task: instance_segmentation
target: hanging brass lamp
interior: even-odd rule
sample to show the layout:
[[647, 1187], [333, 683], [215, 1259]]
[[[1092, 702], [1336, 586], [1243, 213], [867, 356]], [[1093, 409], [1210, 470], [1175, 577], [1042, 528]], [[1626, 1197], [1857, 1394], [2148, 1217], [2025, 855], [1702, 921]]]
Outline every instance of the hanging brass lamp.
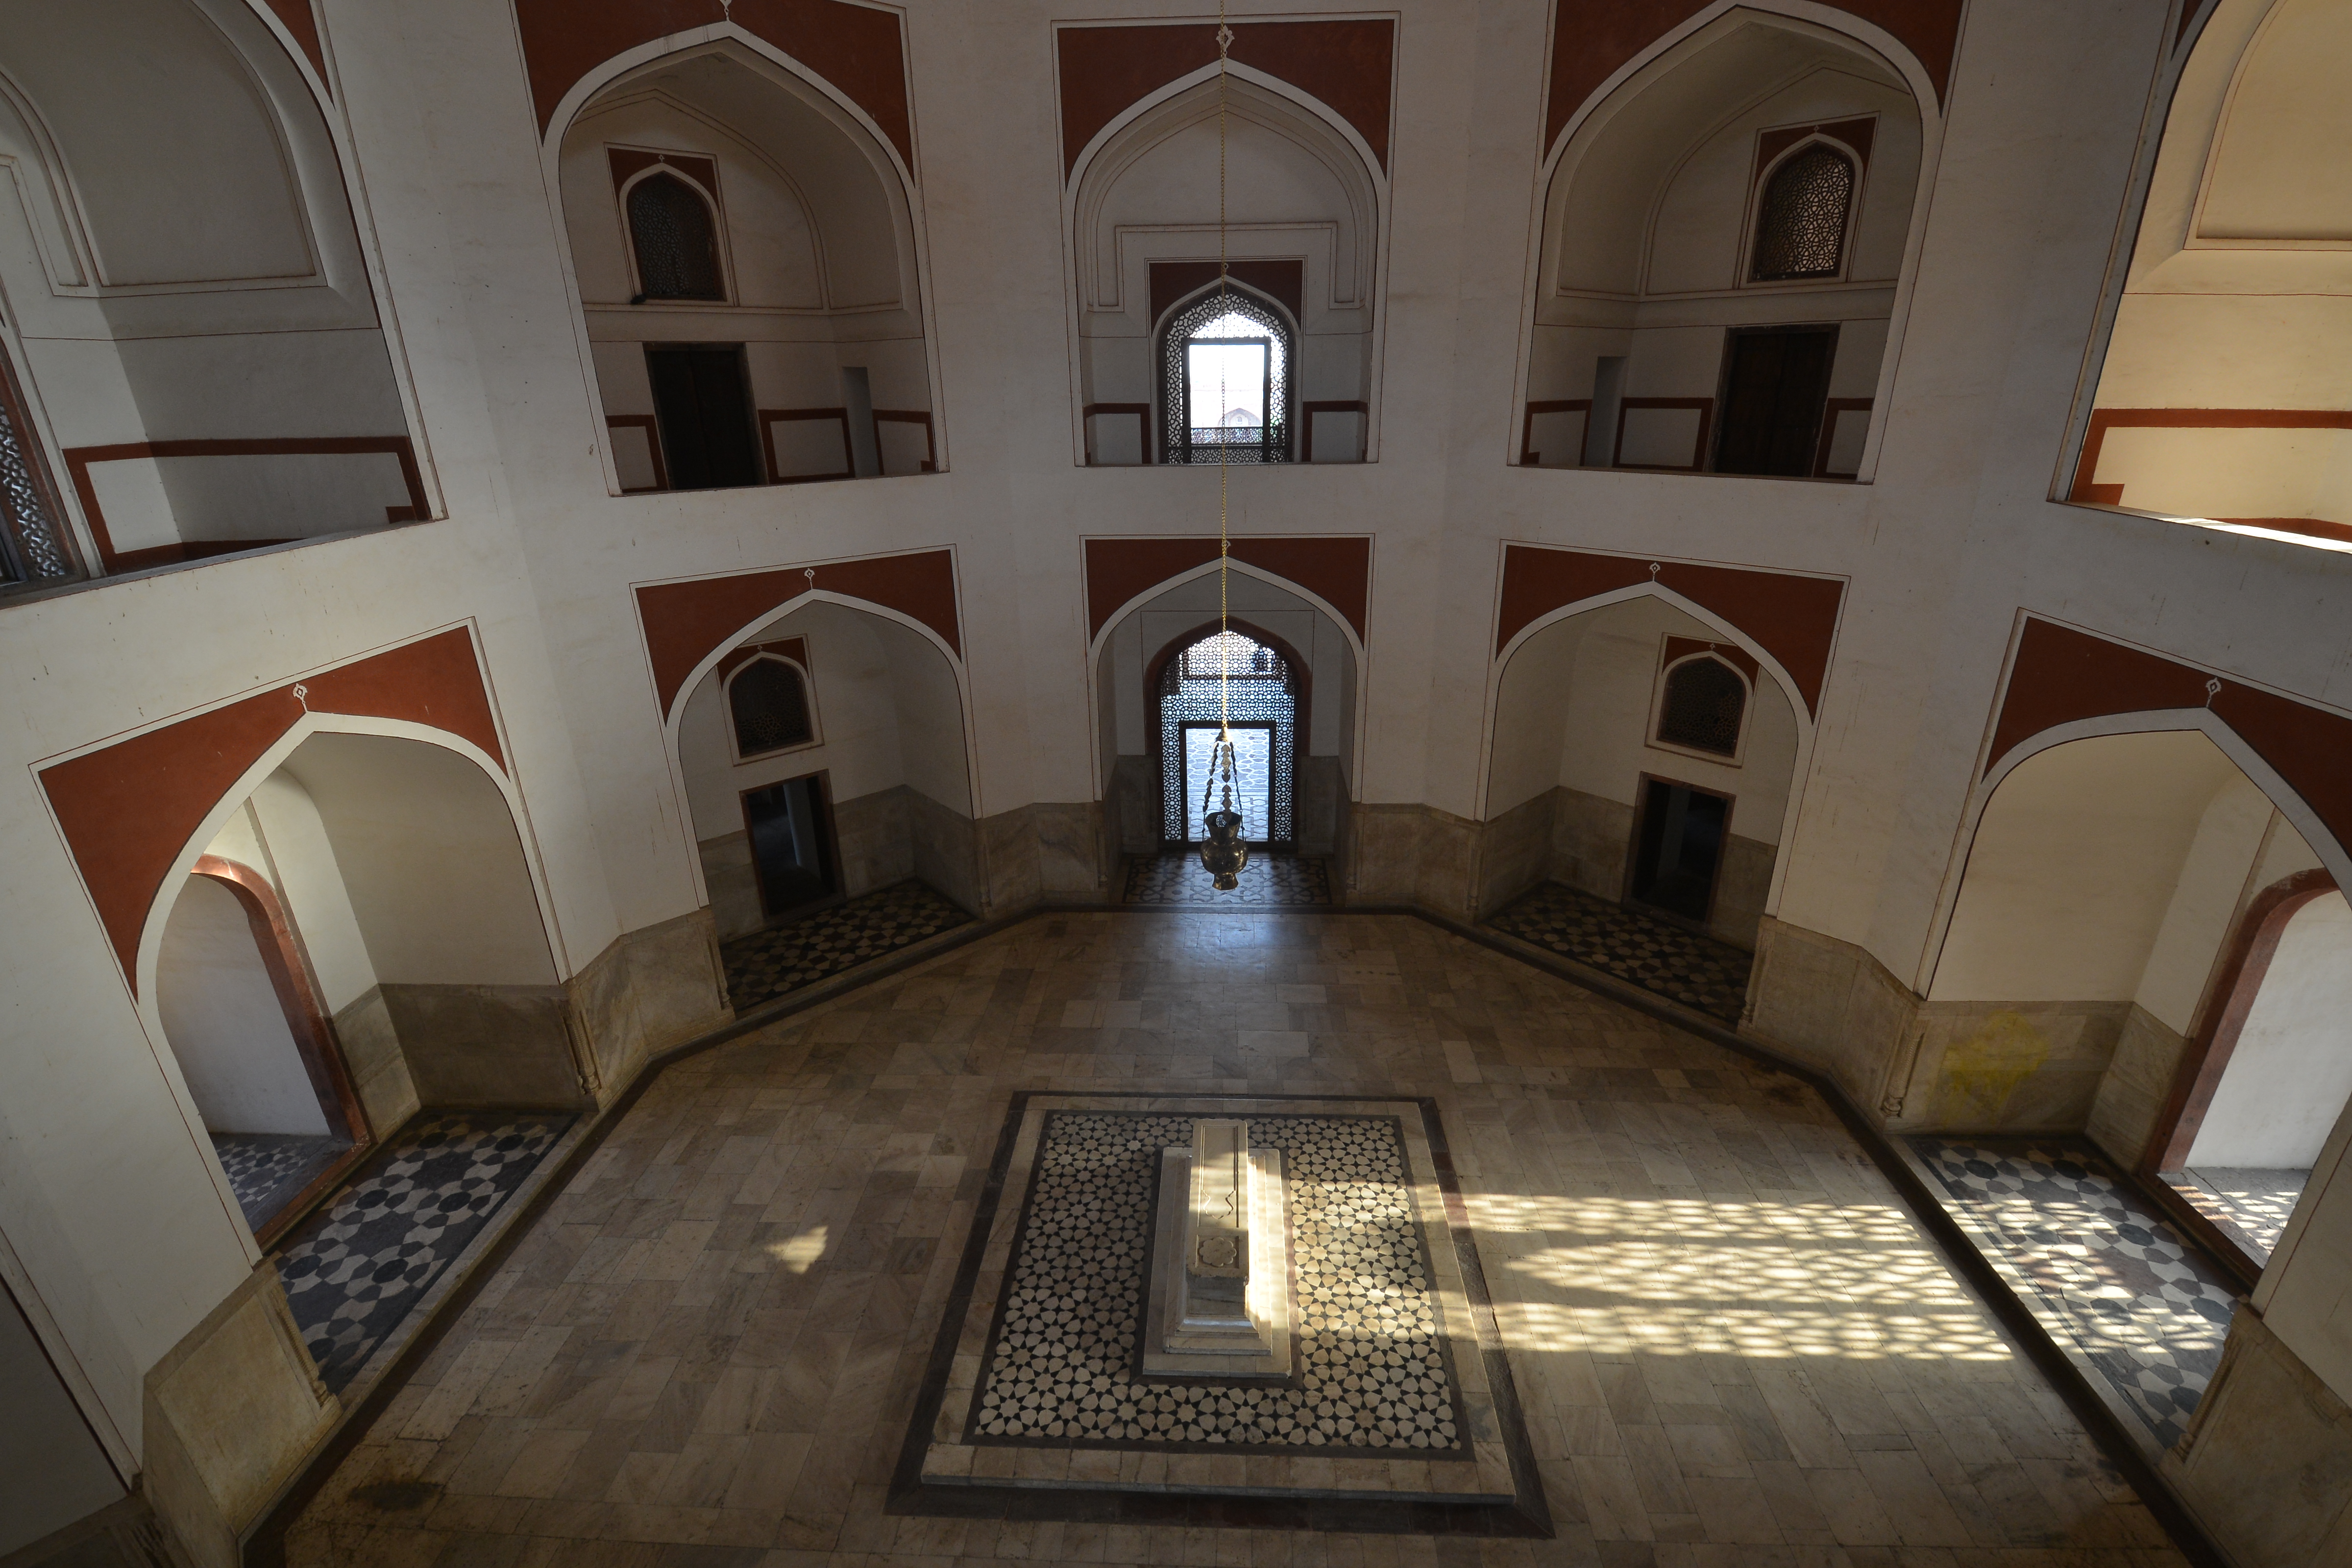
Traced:
[[[1211, 874], [1213, 887], [1222, 891], [1237, 889], [1239, 874], [1248, 861], [1249, 847], [1243, 838], [1244, 816], [1234, 808], [1235, 751], [1229, 730], [1222, 728], [1212, 752], [1208, 783], [1202, 799], [1205, 837], [1201, 848], [1202, 867]], [[1223, 802], [1219, 810], [1206, 811], [1211, 797], [1222, 786]]]

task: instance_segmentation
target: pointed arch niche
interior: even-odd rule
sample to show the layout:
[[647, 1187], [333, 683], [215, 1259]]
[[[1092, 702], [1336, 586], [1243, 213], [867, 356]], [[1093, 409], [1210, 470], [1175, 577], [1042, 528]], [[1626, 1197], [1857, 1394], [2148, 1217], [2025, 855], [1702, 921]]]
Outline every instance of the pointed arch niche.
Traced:
[[[1643, 592], [1542, 623], [1508, 649], [1495, 691], [1477, 910], [1496, 910], [1538, 882], [1551, 881], [1678, 918], [1718, 940], [1752, 952], [1769, 901], [1810, 726], [1803, 703], [1730, 632], [1658, 594]], [[1712, 725], [1677, 738], [1672, 708], [1679, 685], [1697, 675], [1737, 694], [1733, 703], [1710, 691], [1699, 717]], [[1707, 815], [1705, 864], [1675, 880], [1683, 858], [1681, 835], [1666, 837], [1666, 812], [1678, 823]], [[1636, 876], [1649, 838], [1657, 840], [1651, 877]]]
[[[1236, 566], [1228, 584], [1232, 628], [1268, 653], [1266, 668], [1284, 690], [1244, 714], [1236, 707], [1236, 722], [1265, 722], [1270, 744], [1292, 749], [1288, 822], [1268, 826], [1276, 847], [1316, 856], [1336, 855], [1343, 849], [1356, 762], [1359, 674], [1356, 647], [1348, 630], [1314, 600], [1267, 575]], [[1184, 782], [1171, 777], [1167, 705], [1171, 677], [1181, 685], [1182, 654], [1219, 630], [1220, 588], [1214, 570], [1187, 574], [1130, 605], [1099, 635], [1093, 653], [1098, 770], [1110, 863], [1120, 854], [1150, 855], [1183, 837], [1173, 826], [1187, 819]], [[1292, 730], [1286, 742], [1280, 722], [1286, 715]]]
[[703, 43], [632, 65], [579, 97], [577, 113], [557, 120], [557, 183], [596, 386], [608, 432], [614, 489], [625, 493], [929, 473], [940, 465], [911, 187], [899, 155], [861, 114], [755, 39], [723, 26]]
[[[1297, 334], [1285, 461], [1355, 462], [1377, 457], [1379, 322], [1375, 293], [1387, 223], [1387, 177], [1359, 129], [1323, 111], [1277, 78], [1235, 62], [1226, 87], [1230, 275], [1254, 308], [1287, 322]], [[1218, 87], [1213, 65], [1182, 78], [1114, 118], [1076, 157], [1065, 198], [1070, 262], [1076, 290], [1072, 346], [1080, 460], [1092, 467], [1168, 462], [1168, 388], [1160, 349], [1170, 322], [1218, 281]]]
[[1901, 45], [1744, 6], [1717, 16], [1622, 73], [1570, 119], [1546, 168], [1516, 462], [1544, 468], [1602, 467], [1850, 480], [1865, 477], [1869, 436], [1919, 223], [1916, 197], [1940, 126], [1927, 79]]

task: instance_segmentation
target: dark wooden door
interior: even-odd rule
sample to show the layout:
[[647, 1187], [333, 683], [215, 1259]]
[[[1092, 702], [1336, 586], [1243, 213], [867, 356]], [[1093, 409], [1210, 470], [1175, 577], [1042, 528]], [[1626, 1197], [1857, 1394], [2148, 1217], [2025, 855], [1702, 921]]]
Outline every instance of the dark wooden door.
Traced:
[[697, 345], [693, 346], [648, 348], [646, 352], [666, 467], [671, 489], [691, 489], [757, 485], [762, 479], [754, 437], [750, 399], [740, 345]]
[[1812, 472], [1836, 335], [1834, 328], [1735, 331], [1728, 341], [1715, 470], [1725, 473], [1809, 477]]
[[1708, 918], [1727, 835], [1730, 802], [1727, 797], [1667, 781], [1648, 778], [1644, 784], [1630, 892], [1633, 900], [1700, 925]]
[[830, 827], [820, 775], [811, 775], [749, 791], [742, 795], [746, 826], [764, 912], [772, 918], [830, 898], [837, 890], [834, 872]]

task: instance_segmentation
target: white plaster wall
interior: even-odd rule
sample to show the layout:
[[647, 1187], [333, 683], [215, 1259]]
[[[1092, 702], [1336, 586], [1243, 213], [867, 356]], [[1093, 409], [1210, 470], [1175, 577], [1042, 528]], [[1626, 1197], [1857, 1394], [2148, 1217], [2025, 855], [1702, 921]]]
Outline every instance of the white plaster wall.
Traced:
[[[1750, 696], [1739, 760], [1735, 763], [1657, 746], [1650, 740], [1652, 710], [1665, 637], [1717, 639], [1716, 628], [1660, 599], [1643, 596], [1556, 623], [1562, 627], [1580, 622], [1568, 659], [1546, 647], [1537, 658], [1568, 665], [1564, 676], [1534, 677], [1512, 691], [1517, 710], [1549, 702], [1558, 704], [1555, 773], [1540, 787], [1557, 784], [1627, 805], [1637, 805], [1642, 774], [1659, 776], [1734, 796], [1729, 832], [1765, 845], [1779, 845], [1793, 773], [1798, 732], [1790, 702], [1769, 675], [1760, 678]], [[1511, 767], [1521, 789], [1530, 781], [1532, 757], [1523, 752]], [[1496, 725], [1498, 774], [1505, 735], [1512, 727], [1498, 711]], [[1549, 628], [1521, 646], [1512, 665], [1524, 659]], [[1496, 795], [1489, 816], [1508, 808]]]
[[241, 904], [234, 894], [212, 878], [188, 877], [165, 923], [156, 980], [158, 1006], [174, 1057], [208, 1131], [323, 1134], [329, 1130]]
[[24, 1316], [4, 1287], [0, 1289], [0, 1407], [10, 1414], [0, 1425], [0, 1555], [10, 1552], [72, 1523], [124, 1495], [124, 1489]]
[[[1932, 1000], [2121, 1001], [2137, 994], [2210, 805], [2243, 774], [2200, 733], [2176, 731], [2097, 737], [2061, 745], [2031, 757], [2004, 777], [1979, 819], [1929, 996]], [[2210, 923], [2210, 900], [2191, 899], [2169, 952], [2180, 957]], [[2151, 992], [2167, 1009], [2178, 1008], [2178, 994], [2160, 981]], [[2214, 853], [2220, 854], [2229, 826], [2217, 823]], [[2209, 943], [2196, 982], [2211, 962]]]
[[2199, 1003], [2242, 900], [2263, 884], [2252, 883], [2249, 871], [2278, 815], [2267, 797], [2242, 773], [2227, 776], [2200, 816], [2135, 993], [2138, 1005], [2175, 1032], [2187, 1037], [2194, 1025]]
[[2289, 919], [2188, 1158], [2192, 1166], [2310, 1169], [2352, 1097], [2352, 910], [2340, 892], [2312, 900]]
[[316, 803], [295, 774], [281, 767], [262, 782], [240, 818], [261, 856], [256, 867], [274, 880], [288, 916], [303, 942], [324, 1010], [330, 1016], [375, 986], [378, 979], [332, 845]]
[[478, 764], [452, 751], [422, 742], [368, 734], [320, 734], [304, 741], [284, 765], [315, 803], [375, 976], [380, 982], [496, 985], [546, 984], [557, 979], [534, 890], [506, 800]]

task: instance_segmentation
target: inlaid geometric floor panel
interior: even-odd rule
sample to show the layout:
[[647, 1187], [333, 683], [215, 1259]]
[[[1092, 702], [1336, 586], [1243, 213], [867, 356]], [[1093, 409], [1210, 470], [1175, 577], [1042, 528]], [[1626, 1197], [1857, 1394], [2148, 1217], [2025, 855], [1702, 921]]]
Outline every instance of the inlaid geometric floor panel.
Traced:
[[293, 1232], [277, 1262], [294, 1318], [330, 1391], [343, 1390], [445, 1268], [454, 1260], [575, 1119], [562, 1115], [435, 1115], [412, 1123], [381, 1153], [372, 1170]]
[[910, 879], [854, 899], [818, 914], [721, 943], [730, 1002], [739, 1013], [875, 958], [892, 952], [970, 921], [969, 914], [921, 882]]
[[210, 1139], [247, 1225], [257, 1232], [352, 1147], [347, 1140], [324, 1135], [212, 1132]]
[[[1706, 1568], [2170, 1568], [2183, 1561], [2053, 1391], [1949, 1269], [1831, 1110], [1798, 1082], [1531, 966], [1407, 916], [1222, 912], [1061, 914], [1030, 920], [685, 1059], [653, 1079], [325, 1480], [285, 1542], [294, 1568], [491, 1563], [518, 1568], [1061, 1563]], [[1312, 1531], [1265, 1527], [1249, 1498], [1177, 1500], [1154, 1521], [894, 1515], [889, 1488], [918, 1401], [950, 1381], [931, 1361], [1013, 1094], [1358, 1095], [1434, 1100], [1555, 1528], [1550, 1542], [1370, 1534], [1340, 1503]], [[1249, 1468], [1270, 1455], [1177, 1457]]]
[[2189, 1169], [2174, 1184], [2178, 1191], [2248, 1252], [2258, 1262], [2265, 1262], [2275, 1248], [2310, 1177], [2309, 1170], [2206, 1167]]
[[1123, 901], [1140, 905], [1269, 906], [1328, 905], [1332, 901], [1327, 860], [1321, 858], [1274, 853], [1254, 847], [1234, 889], [1214, 889], [1210, 874], [1202, 868], [1197, 852], [1129, 857]]
[[1489, 928], [1542, 947], [1735, 1025], [1744, 1008], [1752, 954], [1565, 885], [1548, 881], [1487, 920]]
[[[988, 1184], [1018, 1207], [1017, 1229], [983, 1204], [933, 1357], [950, 1370], [942, 1391], [918, 1403], [894, 1486], [893, 1507], [910, 1512], [1025, 1511], [1038, 1518], [1157, 1516], [1173, 1502], [1213, 1496], [1251, 1498], [1266, 1510], [1264, 1523], [1304, 1522], [1339, 1503], [1356, 1510], [1359, 1526], [1486, 1534], [1548, 1534], [1540, 1486], [1499, 1343], [1481, 1343], [1474, 1312], [1490, 1306], [1472, 1244], [1445, 1223], [1444, 1137], [1432, 1103], [1355, 1098], [1017, 1094]], [[1292, 1374], [1277, 1383], [1244, 1384], [1206, 1373], [1154, 1374], [1142, 1367], [1166, 1149], [1189, 1148], [1201, 1116], [1245, 1120], [1252, 1148], [1279, 1151], [1288, 1223]]]
[[2238, 1295], [2217, 1267], [2160, 1216], [2084, 1141], [2074, 1139], [1948, 1141], [1921, 1134], [1908, 1141], [1973, 1228], [2030, 1288], [2028, 1306], [2094, 1363], [2164, 1449], [2179, 1442], [2217, 1366]]

